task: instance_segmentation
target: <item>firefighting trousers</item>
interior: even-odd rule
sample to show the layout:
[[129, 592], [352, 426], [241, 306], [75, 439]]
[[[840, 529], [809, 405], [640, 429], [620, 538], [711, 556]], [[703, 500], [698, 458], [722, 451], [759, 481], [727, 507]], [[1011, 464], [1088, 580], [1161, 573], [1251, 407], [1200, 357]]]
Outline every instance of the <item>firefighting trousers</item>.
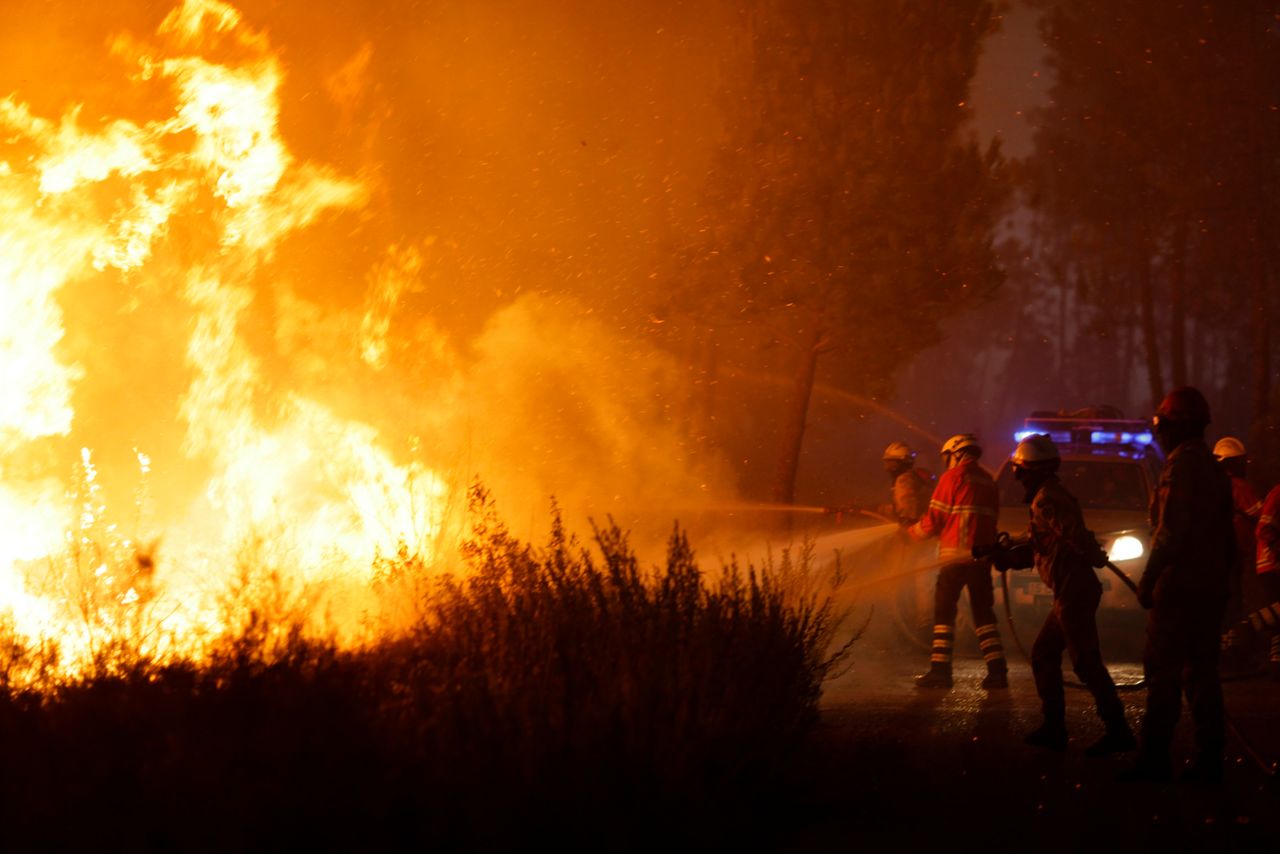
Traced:
[[1280, 668], [1280, 572], [1269, 572], [1258, 574], [1257, 579], [1264, 598], [1268, 600], [1268, 604], [1248, 614], [1246, 619], [1256, 631], [1262, 632], [1270, 635], [1269, 661], [1272, 666]]
[[967, 589], [980, 647], [989, 670], [995, 672], [1006, 672], [1007, 668], [996, 620], [990, 564], [985, 561], [968, 561], [943, 567], [939, 572], [935, 588], [934, 630], [931, 661], [933, 667], [951, 668], [955, 624], [958, 611], [958, 601], [962, 590]]
[[1151, 761], [1166, 762], [1181, 710], [1182, 695], [1185, 691], [1194, 724], [1195, 744], [1202, 755], [1221, 755], [1225, 742], [1225, 724], [1223, 699], [1218, 670], [1220, 648], [1219, 629], [1225, 605], [1223, 599], [1157, 601], [1148, 616], [1144, 668], [1147, 687], [1147, 702], [1142, 724], [1142, 755]]
[[1102, 659], [1096, 623], [1096, 612], [1101, 594], [1100, 587], [1074, 591], [1057, 598], [1031, 649], [1031, 665], [1046, 725], [1065, 726], [1065, 701], [1062, 666], [1062, 657], [1064, 650], [1070, 658], [1074, 672], [1094, 697], [1098, 714], [1109, 731], [1127, 730], [1123, 708], [1114, 683]]

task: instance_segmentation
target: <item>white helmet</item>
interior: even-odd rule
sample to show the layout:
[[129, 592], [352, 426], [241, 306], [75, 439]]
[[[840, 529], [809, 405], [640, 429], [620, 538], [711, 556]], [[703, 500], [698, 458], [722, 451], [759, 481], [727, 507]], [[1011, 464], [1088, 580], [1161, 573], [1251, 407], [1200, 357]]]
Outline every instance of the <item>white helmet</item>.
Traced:
[[976, 452], [980, 453], [981, 449], [975, 435], [970, 433], [957, 434], [948, 439], [943, 445], [941, 451], [942, 455], [953, 455], [963, 450], [972, 449]]
[[1245, 447], [1241, 441], [1234, 437], [1225, 437], [1217, 441], [1213, 449], [1214, 456], [1220, 461], [1236, 457], [1242, 457], [1246, 456], [1246, 451]]
[[916, 456], [916, 452], [903, 442], [899, 441], [894, 441], [887, 446], [881, 458], [885, 461], [912, 461]]
[[1045, 467], [1060, 461], [1060, 455], [1056, 445], [1049, 436], [1042, 434], [1033, 434], [1023, 439], [1016, 448], [1011, 458], [1012, 463], [1017, 466], [1026, 467]]

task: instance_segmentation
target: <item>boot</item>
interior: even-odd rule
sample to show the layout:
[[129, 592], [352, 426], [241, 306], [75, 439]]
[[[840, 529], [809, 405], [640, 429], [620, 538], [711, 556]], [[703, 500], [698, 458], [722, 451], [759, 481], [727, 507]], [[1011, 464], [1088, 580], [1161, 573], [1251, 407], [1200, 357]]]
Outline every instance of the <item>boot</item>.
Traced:
[[954, 626], [947, 624], [935, 624], [933, 633], [930, 670], [916, 679], [917, 687], [922, 689], [951, 688], [953, 684], [952, 675], [952, 662], [954, 631]]
[[1004, 656], [1003, 649], [997, 625], [993, 624], [976, 627], [976, 632], [988, 671], [988, 676], [982, 681], [982, 687], [987, 690], [1008, 688], [1007, 669], [1007, 661]]
[[1037, 729], [1025, 736], [1024, 740], [1025, 744], [1058, 752], [1066, 751], [1068, 741], [1068, 734], [1064, 724], [1045, 722]]
[[1125, 723], [1123, 726], [1109, 727], [1104, 735], [1085, 750], [1086, 755], [1092, 757], [1101, 757], [1130, 751], [1137, 747], [1137, 741], [1131, 729]]
[[950, 689], [953, 685], [952, 670], [949, 664], [943, 666], [936, 663], [931, 666], [929, 671], [922, 675], [916, 677], [916, 687], [922, 689]]
[[981, 681], [981, 687], [988, 691], [1008, 688], [1008, 682], [1007, 671], [1003, 670], [990, 670], [985, 678]]

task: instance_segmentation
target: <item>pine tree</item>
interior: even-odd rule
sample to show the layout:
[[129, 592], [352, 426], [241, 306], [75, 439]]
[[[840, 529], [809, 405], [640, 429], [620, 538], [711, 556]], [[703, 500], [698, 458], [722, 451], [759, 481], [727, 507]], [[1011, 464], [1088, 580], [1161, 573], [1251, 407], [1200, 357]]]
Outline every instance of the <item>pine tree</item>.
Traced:
[[763, 345], [774, 340], [789, 350], [793, 358], [772, 492], [774, 500], [791, 503], [812, 391], [821, 370], [837, 387], [861, 394], [887, 394], [895, 367], [939, 338], [939, 320], [992, 294], [1001, 281], [993, 250], [993, 229], [1006, 195], [998, 147], [982, 147], [967, 132], [969, 89], [983, 40], [997, 24], [992, 3], [975, 0], [753, 0], [744, 11], [744, 70], [726, 85], [726, 135], [708, 184], [705, 237], [691, 281], [707, 296], [697, 308], [711, 325], [745, 320]]

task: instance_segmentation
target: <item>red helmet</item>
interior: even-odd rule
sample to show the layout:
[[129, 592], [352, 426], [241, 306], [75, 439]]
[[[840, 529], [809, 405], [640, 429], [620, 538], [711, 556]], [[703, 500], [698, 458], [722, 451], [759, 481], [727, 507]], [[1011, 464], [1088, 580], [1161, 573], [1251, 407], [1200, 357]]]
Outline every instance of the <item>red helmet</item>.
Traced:
[[1210, 411], [1207, 401], [1201, 392], [1193, 387], [1183, 386], [1169, 392], [1159, 406], [1156, 413], [1156, 420], [1203, 425], [1210, 423]]

